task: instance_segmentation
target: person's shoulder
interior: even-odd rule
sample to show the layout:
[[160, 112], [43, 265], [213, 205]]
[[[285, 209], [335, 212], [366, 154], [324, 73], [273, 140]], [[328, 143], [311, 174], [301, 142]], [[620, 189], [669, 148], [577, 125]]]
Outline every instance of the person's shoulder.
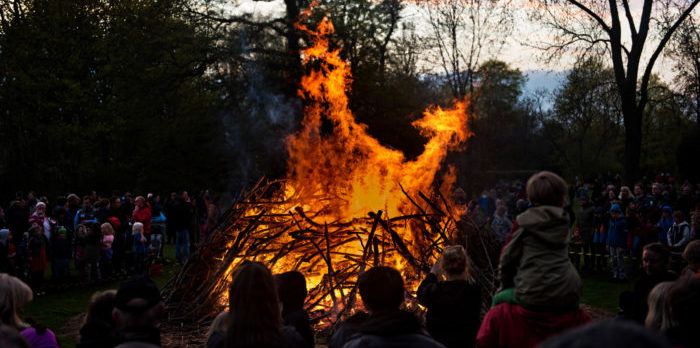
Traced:
[[305, 347], [305, 340], [297, 330], [292, 326], [285, 325], [283, 328], [283, 334], [285, 342], [285, 348], [301, 348]]
[[364, 334], [356, 335], [350, 338], [342, 347], [345, 348], [388, 348], [398, 347], [419, 348], [444, 348], [445, 346], [435, 340], [426, 333], [421, 332], [407, 334], [389, 337], [384, 337], [376, 335]]

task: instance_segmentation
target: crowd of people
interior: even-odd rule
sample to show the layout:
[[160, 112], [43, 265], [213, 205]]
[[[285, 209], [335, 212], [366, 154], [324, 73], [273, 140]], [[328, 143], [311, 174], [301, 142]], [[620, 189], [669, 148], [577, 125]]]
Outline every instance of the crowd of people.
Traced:
[[[591, 185], [579, 183], [570, 187], [556, 174], [546, 171], [535, 174], [521, 188], [514, 184], [507, 191], [512, 197], [499, 201], [498, 194], [468, 203], [465, 213], [489, 226], [502, 244], [497, 271], [498, 289], [495, 294], [483, 294], [465, 247], [457, 244], [445, 246], [440, 257], [418, 287], [416, 298], [425, 310], [425, 318], [405, 304], [407, 292], [401, 272], [389, 266], [375, 266], [358, 275], [357, 287], [364, 310], [355, 311], [336, 326], [328, 340], [329, 348], [382, 347], [546, 347], [700, 347], [700, 338], [694, 330], [700, 325], [700, 241], [695, 239], [694, 230], [680, 215], [668, 226], [662, 223], [668, 208], [672, 217], [679, 212], [697, 217], [697, 194], [688, 183], [683, 184], [681, 194], [674, 198], [672, 181], [650, 183], [651, 194], [644, 194], [647, 184], [641, 184], [632, 191], [608, 182]], [[207, 348], [258, 347], [314, 347], [316, 339], [304, 304], [307, 294], [306, 279], [297, 270], [274, 275], [263, 263], [244, 261], [234, 271], [229, 289], [227, 310], [217, 315], [206, 334]], [[167, 313], [157, 288], [147, 276], [137, 275], [122, 283], [118, 290], [98, 293], [92, 298], [87, 317], [81, 330], [79, 347], [160, 347], [158, 323]], [[54, 333], [40, 325], [21, 319], [21, 307], [32, 299], [32, 290], [18, 278], [0, 273], [0, 345], [10, 347], [56, 347]], [[635, 260], [639, 261], [639, 274], [634, 277], [634, 289], [620, 294], [620, 313], [612, 320], [593, 322], [580, 305], [582, 290], [581, 271], [607, 271], [618, 281], [630, 275]], [[146, 223], [136, 220], [133, 227], [144, 244]], [[483, 300], [492, 297], [491, 306], [484, 313]], [[497, 231], [501, 224], [508, 227], [508, 231]], [[45, 230], [40, 227], [34, 233], [43, 235]], [[131, 215], [138, 220], [139, 211]]]
[[[26, 196], [19, 192], [5, 209], [0, 208], [0, 271], [19, 277], [29, 283], [36, 296], [43, 296], [47, 289], [54, 289], [77, 284], [100, 281], [105, 278], [148, 273], [150, 265], [162, 262], [162, 248], [164, 243], [175, 243], [176, 261], [181, 264], [185, 262], [197, 242], [212, 230], [219, 216], [219, 197], [204, 191], [192, 199], [186, 191], [174, 192], [163, 202], [158, 194], [132, 197], [130, 192], [108, 198], [99, 196], [94, 192], [81, 198], [76, 193], [58, 197], [53, 202], [30, 191]], [[50, 278], [46, 273], [49, 264], [51, 268]]]

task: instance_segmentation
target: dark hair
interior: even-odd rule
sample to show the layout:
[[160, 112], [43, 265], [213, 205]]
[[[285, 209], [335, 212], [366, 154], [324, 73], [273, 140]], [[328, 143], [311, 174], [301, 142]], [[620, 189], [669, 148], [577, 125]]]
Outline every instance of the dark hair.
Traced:
[[619, 308], [623, 311], [629, 313], [634, 309], [635, 300], [635, 296], [633, 292], [628, 290], [629, 291], [623, 291], [619, 296]]
[[700, 319], [697, 314], [700, 313], [700, 278], [694, 277], [688, 280], [678, 280], [671, 288], [669, 292], [669, 302], [671, 309], [671, 313], [673, 320], [681, 326], [687, 329], [695, 327], [700, 323]]
[[360, 275], [357, 282], [360, 294], [364, 304], [370, 310], [374, 311], [390, 309], [398, 309], [404, 300], [404, 292], [405, 292], [403, 280], [401, 275], [396, 269], [385, 266], [375, 266]]
[[664, 262], [669, 260], [670, 256], [670, 252], [668, 248], [666, 246], [659, 242], [654, 242], [644, 246], [643, 250], [647, 250], [653, 252], [657, 254], [661, 257]]
[[282, 322], [279, 306], [276, 286], [271, 273], [263, 264], [256, 262], [247, 262], [239, 266], [234, 273], [229, 292], [229, 318], [225, 344], [226, 348], [241, 347], [283, 347]]
[[682, 211], [678, 211], [677, 209], [672, 215], [673, 218], [682, 221], [686, 218], [685, 217]]
[[596, 348], [600, 347], [633, 348], [661, 348], [670, 347], [663, 337], [656, 333], [636, 323], [616, 320], [608, 320], [581, 327], [551, 338], [542, 343], [539, 348]]
[[531, 204], [536, 205], [540, 205], [561, 206], [564, 201], [567, 190], [567, 184], [560, 176], [552, 172], [546, 171], [542, 171], [530, 177], [526, 185], [527, 196]]
[[302, 273], [296, 271], [290, 271], [274, 276], [277, 287], [277, 290], [280, 302], [283, 304], [282, 310], [284, 315], [290, 313], [303, 309], [304, 302], [307, 295], [306, 280]]

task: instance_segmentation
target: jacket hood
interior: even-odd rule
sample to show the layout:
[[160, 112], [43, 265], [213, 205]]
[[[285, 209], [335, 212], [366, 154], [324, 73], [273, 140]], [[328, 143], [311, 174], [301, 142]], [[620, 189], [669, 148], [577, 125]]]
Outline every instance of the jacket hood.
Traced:
[[421, 326], [419, 321], [413, 314], [398, 310], [393, 311], [377, 312], [370, 316], [367, 320], [363, 322], [358, 331], [367, 334], [381, 336], [393, 336], [407, 334], [417, 333], [421, 331]]
[[559, 245], [568, 243], [570, 215], [561, 207], [551, 206], [535, 206], [528, 209], [517, 217], [517, 221], [520, 227], [524, 228], [531, 234], [551, 244]]

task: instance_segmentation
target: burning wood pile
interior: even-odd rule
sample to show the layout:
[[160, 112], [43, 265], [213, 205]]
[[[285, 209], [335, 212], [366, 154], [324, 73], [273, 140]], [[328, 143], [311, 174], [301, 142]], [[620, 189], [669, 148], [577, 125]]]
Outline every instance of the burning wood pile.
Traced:
[[[493, 291], [493, 270], [490, 266], [489, 251], [494, 246], [472, 222], [458, 221], [450, 214], [448, 200], [437, 192], [432, 199], [420, 193], [419, 202], [406, 195], [418, 213], [389, 217], [381, 211], [367, 213], [367, 217], [344, 221], [322, 222], [314, 220], [320, 212], [303, 211], [294, 201], [285, 200], [278, 188], [284, 181], [258, 185], [224, 215], [219, 225], [202, 249], [192, 256], [169, 287], [167, 301], [172, 319], [207, 321], [226, 307], [228, 287], [235, 267], [245, 260], [263, 262], [275, 272], [298, 270], [306, 276], [310, 288], [306, 306], [317, 326], [328, 326], [354, 311], [358, 302], [356, 282], [358, 274], [375, 265], [391, 265], [403, 273], [409, 291], [414, 292], [442, 251], [443, 245], [466, 242], [474, 267], [474, 278], [482, 287], [485, 293]], [[407, 231], [417, 232], [413, 242], [401, 235]], [[467, 229], [473, 238], [465, 241]], [[281, 206], [290, 208], [284, 213], [279, 212]], [[415, 306], [415, 301], [410, 300], [408, 306]]]
[[[412, 123], [427, 139], [424, 152], [413, 160], [406, 159], [401, 151], [385, 147], [369, 135], [365, 125], [356, 122], [348, 106], [347, 93], [351, 81], [350, 67], [340, 58], [338, 50], [329, 50], [328, 38], [333, 34], [333, 25], [324, 19], [315, 31], [298, 25], [315, 43], [304, 51], [304, 60], [310, 71], [302, 79], [299, 94], [304, 100], [305, 110], [300, 130], [287, 139], [289, 173], [286, 180], [255, 185], [223, 216], [218, 227], [197, 253], [193, 255], [167, 290], [171, 319], [206, 321], [227, 305], [228, 287], [235, 267], [245, 260], [263, 262], [275, 273], [297, 270], [306, 276], [309, 293], [306, 305], [317, 327], [326, 327], [352, 312], [360, 305], [355, 284], [358, 274], [375, 265], [388, 265], [403, 273], [409, 292], [414, 292], [447, 243], [465, 244], [473, 263], [474, 278], [484, 289], [484, 295], [492, 294], [494, 274], [492, 256], [495, 252], [492, 241], [484, 235], [481, 229], [462, 215], [452, 199], [456, 173], [443, 163], [448, 151], [461, 149], [471, 133], [468, 129], [468, 101], [456, 101], [453, 108], [433, 107], [425, 111], [422, 118]], [[322, 130], [322, 124], [332, 124], [332, 131]], [[418, 309], [414, 301], [408, 305]]]

